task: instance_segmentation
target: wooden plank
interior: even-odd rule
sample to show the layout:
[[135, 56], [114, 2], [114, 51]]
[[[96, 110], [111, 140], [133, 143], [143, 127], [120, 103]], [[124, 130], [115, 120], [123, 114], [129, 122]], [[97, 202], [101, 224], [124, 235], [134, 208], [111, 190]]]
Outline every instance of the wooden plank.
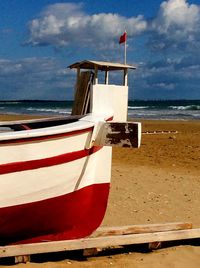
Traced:
[[91, 72], [87, 71], [88, 72], [82, 72], [80, 75], [76, 90], [75, 97], [72, 110], [72, 115], [82, 115], [86, 113], [88, 108], [89, 102], [89, 92], [90, 86]]
[[99, 251], [98, 248], [87, 248], [89, 249], [84, 249], [83, 251], [83, 255], [84, 257], [95, 256], [97, 255]]
[[160, 249], [162, 247], [162, 243], [160, 242], [151, 242], [151, 244], [150, 242], [148, 246], [149, 250], [153, 250]]
[[107, 122], [105, 123], [104, 123], [99, 131], [98, 136], [97, 136], [94, 144], [97, 145], [103, 146], [122, 147], [128, 147], [137, 148], [140, 146], [141, 140], [141, 123], [136, 122]]
[[125, 245], [138, 244], [167, 241], [184, 240], [189, 239], [200, 238], [200, 228], [196, 229], [182, 230], [175, 231], [159, 232], [140, 234], [136, 234], [113, 236], [99, 237], [91, 238], [91, 237], [83, 239], [62, 241], [46, 242], [30, 244], [15, 245], [9, 246], [0, 247], [0, 257], [18, 256], [35, 254], [74, 250], [92, 248], [107, 247], [121, 245]]
[[115, 235], [123, 235], [132, 234], [147, 233], [158, 232], [171, 231], [187, 229], [191, 229], [192, 227], [192, 223], [181, 222], [177, 222], [175, 223], [153, 224], [139, 225], [120, 226], [114, 227], [101, 227], [96, 230], [91, 236], [92, 237], [97, 237]]
[[30, 262], [30, 255], [24, 255], [22, 256], [15, 256], [15, 264], [21, 263], [25, 263]]

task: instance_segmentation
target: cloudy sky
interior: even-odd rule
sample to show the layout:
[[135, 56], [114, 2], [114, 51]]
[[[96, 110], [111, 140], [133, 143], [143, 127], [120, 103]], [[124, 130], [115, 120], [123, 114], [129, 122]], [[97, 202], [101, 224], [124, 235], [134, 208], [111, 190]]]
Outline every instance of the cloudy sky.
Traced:
[[150, 0], [109, 0], [105, 1], [93, 0], [78, 1], [33, 0], [0, 0], [0, 100], [19, 99], [40, 99], [63, 100], [72, 98], [75, 73], [65, 68], [72, 63], [86, 59], [123, 62], [123, 46], [118, 43], [120, 37], [126, 28], [128, 38], [127, 43], [127, 62], [138, 66], [137, 71], [131, 71], [129, 77], [130, 99], [200, 99], [200, 0]]

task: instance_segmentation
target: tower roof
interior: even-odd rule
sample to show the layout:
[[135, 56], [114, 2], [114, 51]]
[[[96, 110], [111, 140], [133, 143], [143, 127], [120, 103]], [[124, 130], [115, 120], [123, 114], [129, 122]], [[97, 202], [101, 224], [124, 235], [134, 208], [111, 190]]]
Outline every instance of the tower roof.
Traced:
[[136, 69], [136, 67], [131, 65], [119, 63], [115, 63], [109, 62], [98, 61], [84, 60], [85, 61], [77, 62], [69, 66], [68, 67], [72, 69], [73, 68], [89, 69], [93, 69], [98, 68], [99, 70], [106, 71], [119, 70], [132, 69]]

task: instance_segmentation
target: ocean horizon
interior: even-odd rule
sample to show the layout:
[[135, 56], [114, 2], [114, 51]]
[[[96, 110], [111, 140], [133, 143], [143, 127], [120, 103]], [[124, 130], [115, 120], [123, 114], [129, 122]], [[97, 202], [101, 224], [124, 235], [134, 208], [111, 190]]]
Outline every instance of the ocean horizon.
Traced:
[[[158, 120], [200, 120], [200, 100], [135, 100], [133, 101], [129, 100], [128, 105], [128, 117], [131, 119], [137, 118], [141, 119]], [[70, 116], [71, 112], [73, 101], [65, 101], [43, 100], [11, 100], [7, 101], [0, 101], [0, 114], [20, 114], [47, 116]]]

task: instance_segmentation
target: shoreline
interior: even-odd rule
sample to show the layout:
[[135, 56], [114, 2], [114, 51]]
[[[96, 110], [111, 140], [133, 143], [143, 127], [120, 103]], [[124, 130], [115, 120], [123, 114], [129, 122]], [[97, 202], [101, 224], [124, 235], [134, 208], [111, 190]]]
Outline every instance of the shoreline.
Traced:
[[31, 119], [42, 118], [46, 116], [36, 115], [20, 114], [4, 114], [0, 113], [0, 121], [10, 121], [25, 120]]
[[[16, 120], [31, 119], [37, 118], [56, 117], [67, 117], [71, 115], [69, 114], [65, 114], [67, 115], [62, 114], [62, 115], [57, 114], [51, 115], [53, 114], [26, 114], [8, 113], [0, 113], [0, 121]], [[143, 122], [144, 124], [146, 121], [151, 122], [169, 122], [167, 123], [175, 122], [173, 123], [180, 122], [200, 122], [200, 119], [183, 119], [179, 118], [175, 119], [170, 119], [154, 118], [156, 119], [142, 118], [132, 117], [128, 116], [127, 121]]]

